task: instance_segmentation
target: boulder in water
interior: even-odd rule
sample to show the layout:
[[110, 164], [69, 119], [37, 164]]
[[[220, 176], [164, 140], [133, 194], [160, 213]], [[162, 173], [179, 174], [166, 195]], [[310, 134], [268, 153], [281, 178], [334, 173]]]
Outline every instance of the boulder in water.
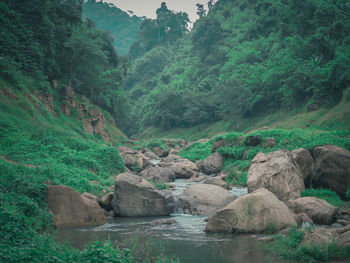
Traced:
[[233, 194], [226, 190], [218, 186], [209, 184], [195, 184], [184, 190], [184, 191], [180, 196], [180, 198], [183, 202], [183, 208], [185, 212], [195, 215], [208, 216], [213, 214], [237, 198]]
[[49, 209], [54, 215], [54, 222], [57, 228], [74, 227], [79, 227], [101, 225], [105, 224], [106, 220], [104, 214], [104, 210], [102, 210], [96, 201], [92, 200], [80, 195], [79, 193], [72, 189], [66, 186], [61, 185], [57, 186], [48, 186], [48, 190], [47, 201]]
[[113, 195], [112, 206], [114, 212], [116, 216], [126, 217], [149, 216], [163, 216], [168, 215], [173, 212], [174, 204], [174, 199], [170, 191], [159, 191], [149, 182], [136, 175], [125, 173], [117, 176], [115, 182], [115, 187]]
[[205, 230], [207, 232], [222, 232], [231, 233], [235, 232], [250, 233], [257, 233], [266, 232], [270, 226], [272, 226], [279, 230], [286, 228], [291, 225], [297, 225], [296, 216], [283, 202], [277, 199], [275, 195], [266, 189], [261, 188], [249, 194], [243, 196], [235, 200], [219, 211], [214, 215], [210, 217]]

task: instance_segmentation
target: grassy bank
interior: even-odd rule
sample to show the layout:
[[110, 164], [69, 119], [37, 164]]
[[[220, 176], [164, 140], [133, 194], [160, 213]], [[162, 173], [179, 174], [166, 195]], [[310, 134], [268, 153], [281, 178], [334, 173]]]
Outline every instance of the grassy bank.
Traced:
[[[350, 142], [348, 138], [350, 135], [350, 131], [340, 131], [322, 130], [310, 128], [306, 129], [297, 129], [293, 130], [279, 129], [257, 130], [248, 134], [233, 132], [223, 135], [217, 136], [204, 143], [195, 143], [187, 147], [180, 152], [180, 155], [193, 161], [199, 160], [203, 160], [209, 156], [214, 142], [221, 140], [225, 142], [226, 146], [218, 148], [216, 151], [220, 153], [224, 158], [224, 169], [229, 172], [228, 182], [233, 184], [246, 185], [246, 181], [247, 171], [255, 155], [260, 152], [268, 153], [283, 149], [294, 150], [298, 148], [305, 148], [311, 151], [315, 146], [330, 144], [336, 145], [344, 148], [350, 150]], [[248, 136], [260, 136], [262, 141], [257, 147], [246, 146], [245, 141]], [[271, 148], [263, 148], [262, 145], [267, 138], [274, 138], [276, 145]]]
[[[110, 242], [94, 243], [82, 250], [74, 249], [67, 245], [60, 244], [56, 241], [52, 215], [49, 213], [46, 201], [48, 182], [57, 185], [65, 185], [71, 187], [81, 193], [86, 192], [101, 196], [104, 190], [109, 191], [109, 187], [115, 182], [112, 177], [124, 171], [124, 165], [117, 148], [95, 136], [85, 133], [81, 121], [76, 112], [69, 117], [64, 116], [60, 110], [59, 92], [51, 89], [47, 84], [43, 83], [54, 100], [54, 105], [57, 116], [53, 116], [33, 95], [32, 90], [40, 91], [34, 82], [29, 79], [18, 79], [19, 85], [17, 89], [11, 88], [4, 82], [0, 82], [0, 140], [1, 144], [0, 153], [0, 262], [108, 262], [123, 263], [139, 261], [129, 250], [125, 250]], [[114, 145], [122, 143], [125, 137], [115, 126], [107, 121], [107, 128], [111, 134]], [[171, 262], [168, 258], [160, 259], [156, 262]], [[111, 118], [105, 111], [106, 119]]]

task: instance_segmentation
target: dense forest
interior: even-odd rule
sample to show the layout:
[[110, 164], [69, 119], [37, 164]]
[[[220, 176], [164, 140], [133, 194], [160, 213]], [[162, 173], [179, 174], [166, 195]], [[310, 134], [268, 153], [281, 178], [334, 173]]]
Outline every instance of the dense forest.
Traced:
[[132, 71], [128, 74], [124, 87], [133, 106], [130, 123], [136, 125], [124, 128], [130, 133], [134, 133], [148, 126], [154, 126], [169, 129], [176, 127], [188, 127], [206, 123], [211, 123], [227, 118], [231, 120], [282, 110], [286, 111], [307, 105], [311, 108], [335, 106], [340, 100], [350, 81], [350, 12], [349, 1], [315, 0], [300, 1], [296, 0], [261, 1], [249, 0], [237, 1], [219, 0], [214, 6], [209, 2], [207, 14], [202, 5], [198, 6], [199, 19], [190, 32], [186, 26], [188, 22], [185, 15], [168, 10], [165, 5], [157, 10], [157, 20], [145, 20], [141, 25], [137, 41], [131, 47], [129, 55], [133, 62]]
[[110, 32], [114, 40], [114, 46], [119, 55], [123, 55], [127, 54], [132, 43], [136, 41], [137, 32], [138, 32], [142, 19], [134, 15], [130, 16], [125, 12], [118, 8], [112, 4], [105, 3], [94, 0], [89, 0], [84, 2], [83, 7], [83, 20], [88, 18], [94, 21], [98, 29], [102, 29]]
[[88, 19], [82, 22], [82, 1], [71, 0], [67, 1], [36, 1], [0, 1], [2, 30], [0, 43], [1, 47], [0, 54], [1, 59], [0, 63], [1, 77], [15, 85], [19, 73], [44, 81], [59, 80], [74, 87], [75, 91], [89, 98], [91, 102], [100, 106], [115, 116], [123, 116], [123, 91], [118, 89], [126, 72], [127, 61], [117, 55], [113, 45], [113, 39], [109, 33], [97, 30], [93, 21]]

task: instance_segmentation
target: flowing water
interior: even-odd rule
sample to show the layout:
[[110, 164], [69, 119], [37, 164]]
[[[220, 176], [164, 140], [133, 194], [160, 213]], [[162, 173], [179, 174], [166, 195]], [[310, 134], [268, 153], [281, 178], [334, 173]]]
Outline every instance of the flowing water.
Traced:
[[[97, 227], [76, 228], [59, 230], [57, 238], [61, 241], [69, 241], [74, 247], [81, 248], [89, 242], [99, 240], [117, 240], [120, 247], [134, 247], [137, 254], [140, 258], [148, 258], [152, 256], [156, 256], [163, 252], [167, 255], [172, 256], [177, 259], [182, 263], [251, 263], [276, 262], [283, 262], [267, 255], [252, 236], [248, 235], [216, 234], [209, 234], [204, 232], [205, 224], [205, 217], [194, 216], [180, 213], [165, 217], [129, 218], [110, 218], [105, 225]], [[189, 183], [184, 180], [175, 180], [176, 189], [174, 195], [180, 194], [185, 188], [194, 183]], [[248, 193], [246, 188], [235, 188], [231, 191], [238, 196]]]

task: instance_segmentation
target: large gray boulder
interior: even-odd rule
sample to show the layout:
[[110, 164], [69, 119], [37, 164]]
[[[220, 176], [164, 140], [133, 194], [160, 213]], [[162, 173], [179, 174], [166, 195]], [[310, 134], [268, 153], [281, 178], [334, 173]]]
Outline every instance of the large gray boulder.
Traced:
[[152, 184], [138, 176], [124, 172], [116, 177], [114, 190], [112, 204], [113, 210], [116, 216], [125, 217], [157, 216], [163, 216], [168, 215], [173, 212], [174, 204], [174, 199], [170, 191], [158, 191]]
[[266, 232], [270, 226], [272, 226], [279, 230], [286, 228], [291, 225], [297, 226], [296, 216], [283, 202], [277, 199], [275, 195], [266, 189], [261, 188], [251, 193], [238, 198], [209, 218], [205, 231], [208, 232], [219, 232], [232, 233], [236, 232], [243, 233], [257, 233]]
[[298, 165], [301, 171], [304, 181], [305, 182], [309, 183], [310, 180], [313, 173], [314, 163], [314, 162], [313, 158], [308, 150], [304, 148], [300, 148], [293, 151], [292, 150], [292, 155], [295, 161]]
[[183, 202], [183, 208], [185, 213], [189, 213], [195, 215], [208, 216], [213, 214], [237, 198], [233, 194], [226, 190], [220, 187], [215, 185], [205, 184], [195, 184], [184, 190], [180, 197]]
[[176, 178], [175, 175], [175, 174], [170, 168], [156, 167], [148, 167], [140, 173], [140, 176], [144, 179], [149, 180], [155, 182], [166, 182], [164, 183], [174, 182]]
[[175, 173], [176, 179], [188, 179], [192, 177], [193, 176], [197, 176], [199, 173], [198, 166], [197, 168], [196, 164], [189, 160], [185, 159], [177, 159], [168, 167]]
[[305, 233], [301, 242], [301, 245], [312, 247], [317, 246], [332, 245], [335, 241], [338, 247], [349, 247], [350, 245], [350, 225], [346, 226], [341, 228], [330, 228], [322, 227], [312, 228], [307, 231], [305, 231]]
[[337, 212], [337, 208], [329, 204], [327, 201], [313, 197], [304, 197], [293, 200], [288, 201], [288, 207], [297, 214], [301, 213], [305, 213], [312, 219], [314, 223], [324, 225], [330, 225], [333, 223], [335, 216]]
[[247, 182], [248, 188], [248, 192], [252, 192], [260, 188], [265, 188], [272, 192], [279, 199], [286, 202], [300, 197], [301, 192], [305, 189], [304, 183], [300, 168], [295, 162], [290, 151], [275, 151], [267, 154], [261, 152], [257, 154], [253, 160], [248, 172]]
[[201, 183], [205, 184], [209, 184], [216, 185], [223, 188], [227, 190], [231, 190], [232, 189], [229, 184], [225, 181], [223, 177], [219, 176], [215, 176], [217, 177], [210, 177], [206, 179]]
[[312, 187], [321, 187], [328, 188], [334, 191], [342, 197], [345, 197], [347, 191], [350, 187], [350, 152], [343, 148], [337, 146], [331, 145], [326, 145], [317, 147], [313, 150], [313, 154], [315, 162], [315, 166], [314, 171], [312, 178]]
[[221, 172], [223, 164], [223, 160], [222, 156], [218, 153], [214, 153], [205, 159], [201, 166], [202, 169], [204, 173], [209, 175], [212, 174], [216, 174]]
[[53, 213], [55, 226], [58, 228], [75, 227], [80, 227], [102, 225], [106, 223], [106, 220], [104, 214], [104, 210], [102, 210], [96, 201], [85, 197], [81, 195], [73, 189], [62, 185], [57, 186], [48, 186], [47, 202], [49, 209], [49, 211]]
[[111, 192], [109, 193], [108, 193], [99, 200], [99, 205], [104, 209], [107, 211], [111, 211], [113, 209], [112, 206], [113, 193]]
[[120, 146], [122, 147], [118, 147], [118, 149], [126, 167], [133, 171], [140, 171], [151, 165], [151, 164], [148, 158], [140, 152], [129, 148], [124, 146]]

